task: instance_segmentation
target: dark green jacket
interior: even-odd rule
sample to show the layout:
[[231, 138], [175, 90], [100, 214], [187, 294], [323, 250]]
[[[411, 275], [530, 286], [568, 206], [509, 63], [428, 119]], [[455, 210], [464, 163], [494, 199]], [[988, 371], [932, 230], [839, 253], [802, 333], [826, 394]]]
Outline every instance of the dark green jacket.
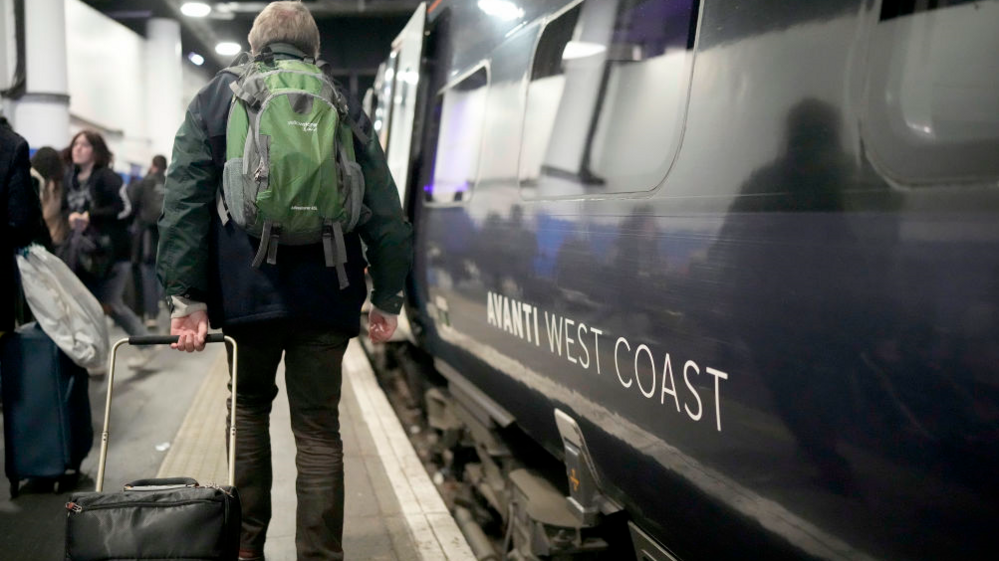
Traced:
[[216, 194], [220, 188], [225, 155], [225, 129], [232, 93], [229, 87], [236, 77], [224, 70], [200, 91], [190, 105], [175, 140], [172, 161], [166, 178], [163, 214], [159, 222], [157, 270], [167, 296], [176, 295], [208, 303], [211, 324], [216, 327], [273, 319], [299, 319], [354, 334], [358, 331], [360, 307], [366, 295], [364, 275], [365, 257], [359, 240], [363, 238], [373, 284], [372, 303], [385, 312], [398, 313], [403, 303], [402, 293], [412, 260], [412, 230], [403, 216], [397, 190], [372, 126], [355, 99], [350, 101], [350, 112], [367, 142], [355, 136], [355, 153], [364, 173], [366, 184], [364, 203], [373, 212], [369, 221], [346, 237], [349, 287], [340, 291], [335, 269], [326, 267], [321, 246], [280, 246], [276, 265], [263, 264], [258, 270], [250, 267], [258, 242], [230, 221], [223, 225], [216, 209]]

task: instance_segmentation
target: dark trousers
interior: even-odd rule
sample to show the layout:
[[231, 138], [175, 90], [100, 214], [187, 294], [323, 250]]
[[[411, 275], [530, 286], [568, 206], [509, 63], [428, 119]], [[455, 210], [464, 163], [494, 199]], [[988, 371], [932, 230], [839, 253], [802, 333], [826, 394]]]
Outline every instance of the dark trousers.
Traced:
[[127, 261], [119, 261], [114, 264], [108, 277], [102, 280], [86, 284], [88, 288], [99, 301], [117, 325], [122, 327], [129, 336], [142, 336], [149, 334], [136, 314], [125, 303], [123, 299], [126, 283], [130, 281], [132, 272], [131, 263]]
[[342, 540], [344, 513], [343, 449], [338, 414], [338, 407], [341, 395], [341, 363], [350, 337], [331, 330], [301, 327], [300, 322], [274, 321], [224, 329], [225, 334], [235, 338], [239, 350], [237, 396], [237, 441], [235, 477], [242, 504], [241, 548], [262, 555], [271, 513], [272, 474], [269, 420], [273, 400], [277, 395], [276, 372], [284, 352], [286, 383], [296, 449], [297, 481], [296, 549], [299, 560], [343, 560]]

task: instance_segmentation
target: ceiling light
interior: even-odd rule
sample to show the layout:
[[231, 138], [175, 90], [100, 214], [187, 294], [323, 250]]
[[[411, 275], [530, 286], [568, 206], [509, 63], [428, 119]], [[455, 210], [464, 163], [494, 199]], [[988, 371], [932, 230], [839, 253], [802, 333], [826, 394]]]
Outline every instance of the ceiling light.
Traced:
[[191, 17], [204, 17], [211, 13], [212, 9], [208, 4], [201, 2], [185, 2], [180, 8], [183, 15]]
[[202, 66], [205, 60], [204, 57], [197, 53], [191, 51], [188, 56], [189, 61], [198, 66]]
[[479, 0], [477, 5], [484, 13], [502, 20], [511, 20], [518, 19], [524, 16], [524, 10], [520, 8], [513, 2], [509, 0]]
[[235, 55], [241, 52], [242, 48], [239, 43], [229, 42], [221, 42], [216, 45], [215, 50], [217, 54], [226, 56], [230, 56]]
[[606, 46], [597, 43], [578, 41], [569, 41], [566, 45], [562, 55], [563, 60], [567, 60], [583, 58], [595, 55], [606, 51]]

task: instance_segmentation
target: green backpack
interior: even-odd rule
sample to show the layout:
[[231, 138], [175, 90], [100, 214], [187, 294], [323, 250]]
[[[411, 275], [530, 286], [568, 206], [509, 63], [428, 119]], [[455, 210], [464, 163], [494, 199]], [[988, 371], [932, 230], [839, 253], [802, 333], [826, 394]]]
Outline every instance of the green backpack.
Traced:
[[341, 289], [348, 287], [344, 233], [352, 231], [366, 217], [367, 209], [363, 207], [364, 177], [355, 157], [352, 132], [357, 129], [349, 119], [345, 98], [311, 59], [275, 60], [271, 55], [225, 70], [239, 77], [231, 85], [234, 95], [227, 122], [226, 152], [221, 193], [218, 198], [218, 209], [224, 225], [230, 219], [252, 236], [261, 240], [252, 267], [260, 267], [266, 257], [268, 264], [276, 264], [278, 245], [302, 245], [322, 242], [327, 267], [336, 267]]

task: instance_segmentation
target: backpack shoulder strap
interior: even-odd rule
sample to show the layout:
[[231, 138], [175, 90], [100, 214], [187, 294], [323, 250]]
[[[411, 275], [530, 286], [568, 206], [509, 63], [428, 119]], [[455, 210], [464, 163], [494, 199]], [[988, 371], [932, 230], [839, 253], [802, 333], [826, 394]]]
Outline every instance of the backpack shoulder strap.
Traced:
[[269, 89], [263, 79], [256, 79], [260, 74], [255, 62], [251, 62], [235, 67], [229, 67], [230, 73], [238, 77], [236, 80], [230, 83], [229, 88], [234, 92], [234, 99], [238, 99], [246, 103], [249, 107], [258, 108], [265, 101], [269, 94]]
[[242, 52], [226, 67], [219, 71], [218, 74], [230, 74], [239, 77], [246, 69], [246, 68], [252, 61], [250, 54], [246, 52]]
[[227, 67], [222, 69], [218, 73], [219, 75], [223, 74], [227, 74], [235, 76], [238, 78], [241, 73], [241, 67]]
[[349, 114], [346, 114], [344, 119], [358, 141], [363, 145], [367, 145], [370, 140], [370, 136], [365, 133], [354, 119]]
[[366, 145], [370, 140], [370, 136], [364, 132], [356, 121], [351, 117], [349, 104], [347, 100], [347, 96], [343, 93], [342, 88], [332, 77], [332, 67], [327, 61], [319, 60], [314, 63], [328, 78], [334, 89], [334, 101], [337, 105], [343, 117], [343, 121], [349, 126], [353, 134], [362, 145]]

